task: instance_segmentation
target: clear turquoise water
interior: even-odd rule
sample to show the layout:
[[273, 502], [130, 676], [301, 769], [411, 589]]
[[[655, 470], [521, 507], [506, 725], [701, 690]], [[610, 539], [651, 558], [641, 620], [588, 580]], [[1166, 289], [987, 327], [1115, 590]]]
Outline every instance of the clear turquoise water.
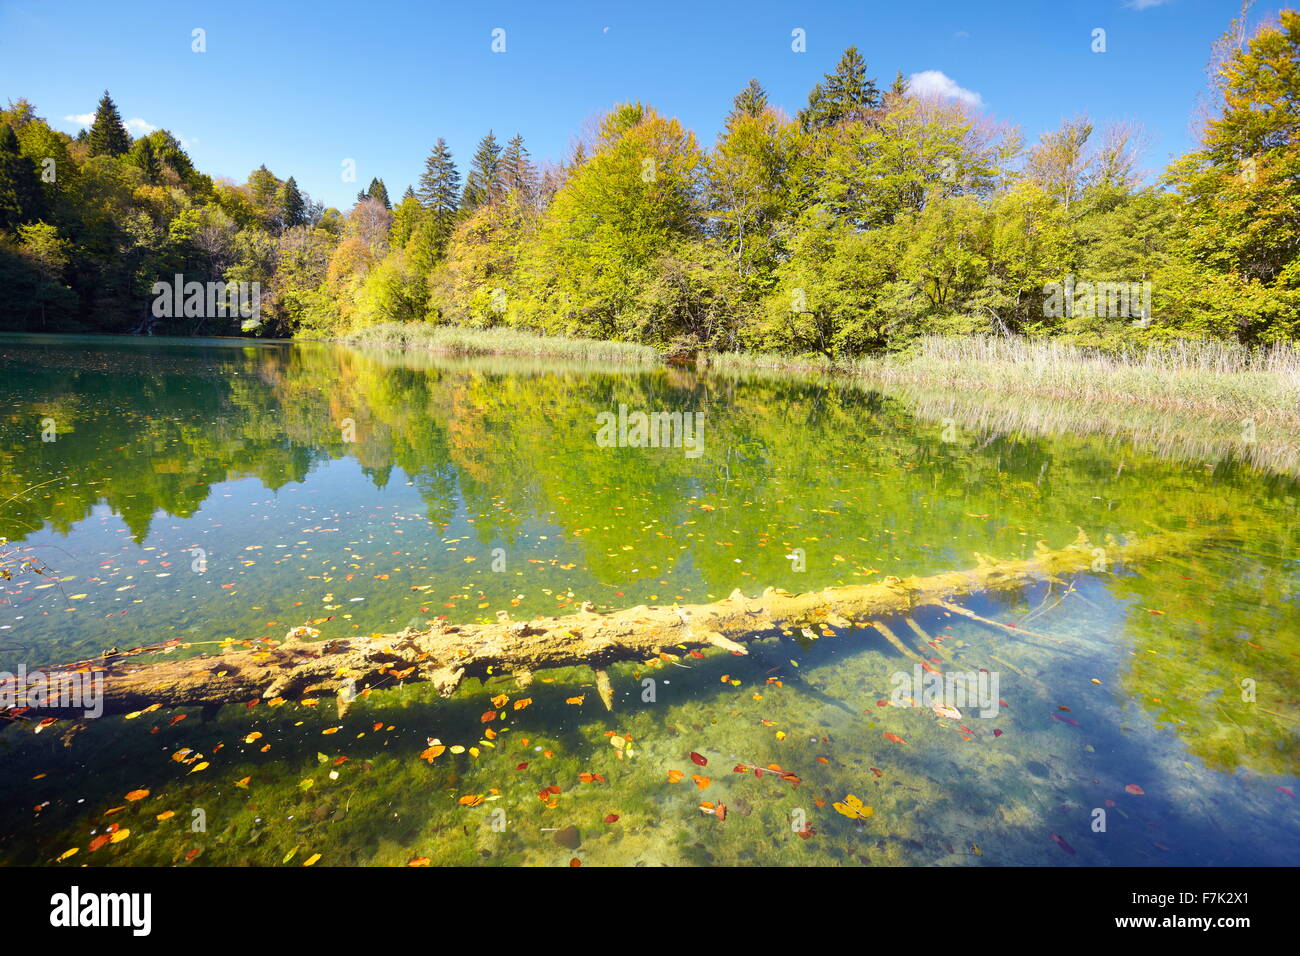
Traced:
[[[973, 566], [976, 553], [1007, 559], [1073, 540], [1211, 527], [1206, 544], [1167, 559], [968, 603], [980, 615], [1029, 626], [1061, 643], [1019, 637], [928, 608], [915, 617], [956, 669], [998, 673], [998, 716], [946, 719], [925, 708], [879, 706], [911, 665], [868, 629], [771, 637], [742, 659], [722, 652], [615, 669], [616, 711], [605, 713], [586, 668], [547, 672], [525, 692], [503, 676], [442, 701], [420, 684], [377, 689], [340, 722], [331, 707], [229, 708], [209, 722], [168, 712], [0, 732], [7, 800], [0, 812], [0, 862], [67, 864], [263, 865], [452, 863], [599, 864], [1278, 864], [1295, 861], [1300, 832], [1296, 803], [1300, 664], [1295, 482], [1230, 463], [1186, 464], [1083, 435], [947, 434], [903, 399], [827, 381], [588, 369], [544, 361], [460, 360], [361, 352], [322, 345], [9, 338], [0, 340], [0, 516], [15, 578], [0, 585], [0, 667], [33, 667], [182, 638], [196, 655], [317, 620], [324, 638], [392, 630], [441, 617], [457, 622], [649, 603], [700, 602], [773, 586], [799, 591]], [[705, 412], [705, 451], [600, 447], [595, 416], [618, 407]], [[481, 716], [498, 693], [534, 702], [492, 724], [499, 736], [486, 742]], [[737, 764], [788, 769], [801, 783], [733, 771]], [[863, 820], [833, 810], [852, 793], [873, 809]], [[429, 737], [467, 750], [421, 761]], [[115, 823], [130, 836], [92, 851], [90, 842]], [[26, 557], [51, 569], [43, 576], [15, 568]], [[700, 810], [704, 802], [727, 804], [726, 819]], [[656, 680], [656, 700], [641, 700], [644, 678]]]

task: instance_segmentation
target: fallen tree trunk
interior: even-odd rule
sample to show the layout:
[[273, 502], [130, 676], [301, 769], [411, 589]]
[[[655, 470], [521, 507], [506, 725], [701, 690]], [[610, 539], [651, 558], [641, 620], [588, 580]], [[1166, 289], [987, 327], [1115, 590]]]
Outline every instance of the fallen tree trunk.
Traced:
[[744, 654], [744, 642], [770, 635], [774, 630], [823, 625], [840, 628], [908, 614], [912, 609], [978, 593], [1014, 591], [1038, 581], [1096, 568], [1099, 557], [1107, 570], [1184, 551], [1206, 537], [1208, 532], [1161, 532], [1123, 543], [1111, 539], [1096, 547], [1081, 530], [1074, 544], [1053, 550], [1040, 543], [1034, 556], [997, 562], [978, 554], [975, 568], [794, 594], [771, 588], [754, 598], [737, 591], [724, 600], [702, 605], [642, 606], [599, 614], [587, 607], [573, 615], [513, 623], [502, 611], [496, 623], [411, 628], [396, 634], [317, 641], [302, 641], [296, 628], [279, 646], [230, 648], [220, 655], [145, 663], [127, 656], [86, 663], [60, 673], [102, 673], [104, 713], [132, 712], [151, 706], [221, 705], [227, 703], [337, 695], [341, 713], [365, 688], [403, 681], [428, 681], [447, 697], [465, 680], [510, 672], [525, 687], [539, 669], [585, 664], [595, 671], [598, 690], [607, 707], [613, 707], [613, 689], [604, 668], [618, 661], [652, 659], [667, 649], [711, 646]]

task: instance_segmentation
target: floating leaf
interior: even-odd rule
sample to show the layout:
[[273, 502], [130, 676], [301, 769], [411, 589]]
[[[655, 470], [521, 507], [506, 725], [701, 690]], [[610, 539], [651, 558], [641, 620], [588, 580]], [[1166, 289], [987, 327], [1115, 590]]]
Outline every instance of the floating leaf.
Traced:
[[874, 808], [864, 805], [861, 799], [855, 795], [847, 794], [843, 802], [833, 802], [832, 807], [841, 814], [852, 819], [866, 819], [874, 815]]
[[1052, 840], [1065, 852], [1071, 855], [1076, 855], [1076, 852], [1073, 847], [1062, 838], [1053, 832], [1051, 835]]
[[146, 789], [138, 789], [129, 792], [125, 795], [125, 799], [130, 802], [134, 802], [145, 798], [149, 796], [150, 791]]

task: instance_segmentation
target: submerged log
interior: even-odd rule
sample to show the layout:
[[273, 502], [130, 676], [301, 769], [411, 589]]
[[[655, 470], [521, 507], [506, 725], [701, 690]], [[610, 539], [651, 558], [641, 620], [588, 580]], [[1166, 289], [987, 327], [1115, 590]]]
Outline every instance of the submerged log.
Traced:
[[[1098, 549], [1081, 530], [1074, 544], [1054, 550], [1043, 545], [1029, 558], [997, 561], [981, 555], [975, 568], [794, 594], [772, 588], [753, 598], [736, 590], [725, 600], [699, 605], [641, 606], [598, 614], [588, 606], [572, 615], [512, 623], [504, 614], [493, 623], [410, 628], [395, 634], [316, 641], [301, 640], [296, 629], [278, 647], [228, 647], [224, 653], [203, 657], [143, 662], [137, 657], [108, 658], [78, 667], [77, 672], [102, 672], [104, 713], [135, 712], [151, 705], [212, 707], [226, 703], [338, 695], [341, 714], [366, 687], [392, 687], [401, 681], [428, 681], [447, 697], [466, 679], [510, 673], [525, 686], [540, 669], [577, 665], [593, 668], [601, 700], [612, 707], [614, 694], [605, 668], [619, 661], [648, 660], [675, 648], [711, 647], [745, 654], [744, 644], [782, 629], [810, 626], [870, 626], [880, 619], [905, 615], [921, 605], [948, 605], [952, 599], [989, 592], [1012, 592], [1039, 581], [1092, 569]], [[1188, 550], [1209, 534], [1203, 532], [1160, 532], [1122, 543], [1109, 538], [1103, 546], [1107, 565], [1139, 563]]]

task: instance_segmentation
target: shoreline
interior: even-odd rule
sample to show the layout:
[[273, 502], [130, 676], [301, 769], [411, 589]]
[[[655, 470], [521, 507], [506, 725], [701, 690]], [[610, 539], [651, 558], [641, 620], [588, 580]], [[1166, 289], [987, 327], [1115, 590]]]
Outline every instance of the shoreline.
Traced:
[[328, 340], [353, 347], [384, 347], [449, 355], [528, 355], [618, 362], [631, 365], [692, 367], [713, 373], [756, 371], [829, 376], [882, 384], [970, 390], [997, 394], [1092, 403], [1137, 402], [1156, 411], [1253, 414], [1258, 421], [1300, 421], [1300, 347], [1287, 344], [1254, 351], [1215, 340], [1178, 340], [1166, 346], [1112, 353], [1057, 340], [973, 336], [922, 338], [909, 352], [832, 361], [823, 357], [777, 353], [699, 351], [678, 361], [654, 346], [603, 340], [547, 335], [502, 328], [476, 329], [451, 326], [417, 327], [380, 325]]

